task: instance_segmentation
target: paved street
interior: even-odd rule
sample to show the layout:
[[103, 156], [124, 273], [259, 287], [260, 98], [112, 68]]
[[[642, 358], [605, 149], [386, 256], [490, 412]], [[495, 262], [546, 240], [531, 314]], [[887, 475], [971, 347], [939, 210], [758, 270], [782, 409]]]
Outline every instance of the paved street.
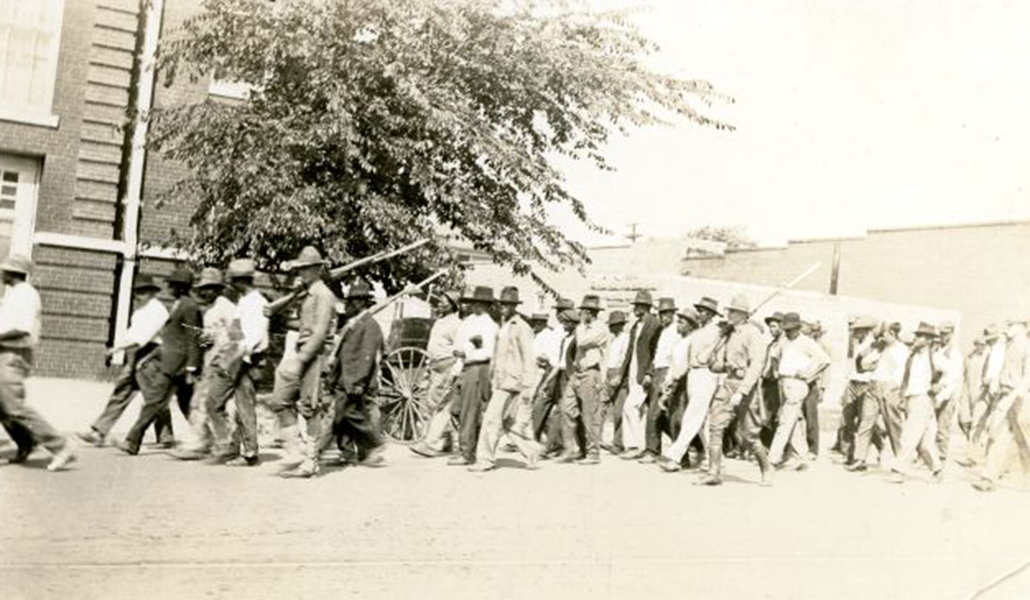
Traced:
[[[76, 470], [58, 475], [45, 472], [46, 454], [36, 454], [29, 467], [0, 466], [0, 598], [320, 598], [630, 598], [966, 598], [1030, 560], [1030, 528], [1025, 517], [1030, 509], [1030, 491], [1017, 485], [986, 496], [969, 487], [969, 476], [953, 465], [941, 486], [921, 481], [899, 486], [888, 484], [881, 474], [853, 475], [824, 460], [807, 473], [782, 473], [772, 489], [756, 486], [757, 467], [730, 461], [731, 483], [716, 489], [694, 487], [692, 474], [663, 474], [652, 468], [610, 459], [596, 468], [546, 464], [538, 473], [525, 472], [506, 459], [504, 470], [475, 475], [437, 460], [420, 459], [395, 445], [383, 469], [350, 467], [307, 482], [278, 479], [277, 453], [268, 451], [259, 470], [243, 470], [177, 461], [152, 449], [133, 459], [113, 449], [83, 448]], [[102, 404], [109, 385], [33, 380], [33, 402], [61, 427], [81, 431]], [[993, 588], [984, 598], [1030, 598], [1030, 576], [1023, 572]]]

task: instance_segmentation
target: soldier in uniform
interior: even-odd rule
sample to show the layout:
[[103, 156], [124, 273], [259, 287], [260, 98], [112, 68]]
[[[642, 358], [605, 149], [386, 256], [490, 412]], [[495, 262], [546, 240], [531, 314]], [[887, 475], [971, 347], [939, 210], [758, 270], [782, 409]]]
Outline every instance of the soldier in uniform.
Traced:
[[[298, 277], [305, 288], [299, 316], [299, 333], [295, 348], [287, 348], [276, 371], [271, 406], [279, 421], [280, 433], [292, 456], [288, 460], [296, 465], [298, 453], [301, 462], [294, 469], [282, 472], [281, 476], [289, 478], [308, 478], [318, 473], [319, 445], [324, 416], [329, 407], [327, 400], [320, 392], [320, 381], [325, 358], [325, 348], [335, 314], [336, 296], [320, 278], [325, 262], [315, 248], [309, 246], [302, 249], [297, 259], [288, 263], [288, 269]], [[298, 423], [298, 413], [304, 417], [307, 437], [302, 446]]]
[[19, 444], [18, 453], [11, 462], [24, 462], [38, 444], [54, 455], [47, 469], [53, 471], [63, 470], [77, 458], [71, 441], [56, 431], [39, 413], [25, 402], [25, 381], [31, 370], [41, 334], [41, 301], [38, 293], [27, 280], [32, 270], [32, 261], [27, 257], [14, 254], [0, 265], [0, 272], [6, 292], [0, 305], [0, 421], [9, 432], [18, 432], [11, 436]]
[[724, 333], [726, 337], [713, 354], [711, 370], [722, 376], [709, 412], [709, 470], [699, 483], [706, 485], [722, 485], [722, 440], [725, 429], [737, 414], [737, 435], [744, 450], [749, 450], [757, 457], [762, 473], [762, 485], [771, 484], [771, 471], [766, 449], [758, 438], [763, 420], [762, 411], [756, 388], [765, 365], [767, 346], [757, 326], [749, 321], [750, 307], [746, 297], [739, 295], [733, 298], [727, 309], [728, 324]]

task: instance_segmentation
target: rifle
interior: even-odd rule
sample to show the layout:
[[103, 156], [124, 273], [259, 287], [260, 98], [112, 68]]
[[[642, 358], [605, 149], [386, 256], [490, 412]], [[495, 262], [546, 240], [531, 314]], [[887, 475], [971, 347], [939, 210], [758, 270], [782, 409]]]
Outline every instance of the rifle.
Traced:
[[[335, 281], [341, 279], [346, 273], [369, 264], [387, 259], [408, 252], [424, 245], [431, 241], [427, 238], [420, 240], [397, 249], [378, 253], [329, 270], [329, 279]], [[265, 310], [265, 315], [271, 317], [293, 302], [305, 296], [307, 292], [306, 288], [293, 290], [281, 298], [268, 304]]]
[[360, 320], [367, 315], [370, 316], [375, 315], [407, 295], [415, 292], [448, 273], [446, 269], [440, 269], [432, 275], [418, 283], [410, 286], [385, 300], [381, 303], [365, 309], [348, 320], [338, 331], [326, 363], [325, 372], [331, 372], [335, 367], [336, 357], [345, 334]]

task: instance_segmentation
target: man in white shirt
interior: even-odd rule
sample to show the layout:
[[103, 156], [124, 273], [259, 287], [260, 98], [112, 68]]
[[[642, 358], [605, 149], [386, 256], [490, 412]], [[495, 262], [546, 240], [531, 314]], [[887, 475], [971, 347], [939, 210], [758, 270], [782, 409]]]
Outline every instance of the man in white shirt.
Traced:
[[934, 357], [935, 366], [940, 373], [940, 381], [933, 395], [935, 406], [937, 425], [936, 443], [941, 462], [946, 462], [949, 452], [951, 431], [963, 387], [964, 369], [964, 358], [954, 339], [955, 324], [946, 321], [938, 327], [939, 337]]
[[433, 299], [433, 308], [436, 319], [431, 329], [427, 349], [430, 372], [430, 379], [427, 392], [427, 402], [432, 413], [423, 439], [410, 447], [411, 451], [419, 455], [431, 458], [443, 455], [448, 447], [452, 444], [451, 409], [454, 396], [453, 391], [455, 381], [461, 370], [458, 358], [454, 355], [458, 345], [462, 320], [459, 314], [459, 293], [448, 291]]
[[878, 420], [882, 415], [892, 449], [895, 455], [900, 451], [901, 426], [904, 418], [903, 400], [900, 389], [909, 352], [908, 347], [899, 340], [901, 329], [900, 323], [893, 323], [879, 331], [870, 351], [861, 362], [864, 368], [873, 368], [869, 386], [862, 404], [862, 412], [855, 443], [854, 463], [849, 466], [849, 470], [861, 472], [868, 469], [868, 452]]
[[648, 405], [645, 432], [645, 454], [638, 461], [645, 464], [657, 462], [661, 453], [662, 433], [668, 431], [668, 418], [663, 418], [663, 411], [659, 403], [662, 387], [672, 361], [673, 351], [680, 339], [675, 321], [676, 307], [674, 299], [665, 297], [658, 300], [658, 317], [662, 327], [655, 352], [651, 375], [651, 385], [648, 395]]
[[[785, 339], [775, 348], [779, 355], [776, 359], [781, 392], [781, 403], [776, 431], [769, 453], [769, 462], [781, 468], [785, 463], [786, 451], [789, 445], [796, 460], [804, 461], [808, 454], [808, 446], [803, 409], [805, 400], [809, 395], [810, 387], [817, 384], [818, 377], [830, 365], [830, 358], [822, 347], [810, 337], [800, 333], [801, 321], [799, 315], [792, 312], [784, 315], [781, 325]], [[798, 467], [805, 466], [803, 461]]]
[[[89, 431], [77, 434], [82, 441], [102, 447], [111, 430], [129, 405], [136, 392], [140, 390], [136, 375], [139, 368], [147, 361], [158, 359], [160, 341], [159, 334], [170, 316], [165, 306], [157, 297], [160, 288], [149, 275], [141, 274], [135, 278], [133, 292], [137, 308], [131, 315], [130, 326], [122, 337], [108, 352], [108, 357], [120, 352], [125, 352], [124, 362], [117, 378], [111, 395], [101, 414], [91, 426]], [[154, 422], [154, 429], [158, 443], [170, 448], [174, 440], [172, 434], [170, 409], [165, 408]]]
[[[601, 439], [601, 417], [599, 393], [603, 381], [601, 373], [602, 363], [609, 337], [607, 329], [597, 318], [601, 309], [599, 296], [589, 294], [584, 297], [580, 307], [581, 322], [575, 331], [575, 348], [568, 381], [560, 401], [564, 450], [556, 462], [571, 462], [579, 458], [578, 465], [594, 465], [600, 462], [599, 454]], [[569, 441], [576, 439], [577, 425], [582, 422], [585, 445], [582, 458]]]
[[27, 281], [32, 269], [32, 261], [28, 257], [12, 254], [0, 266], [5, 292], [0, 308], [0, 421], [8, 431], [18, 431], [13, 437], [19, 444], [18, 454], [9, 462], [20, 463], [26, 461], [35, 446], [44, 446], [53, 456], [47, 470], [54, 471], [63, 470], [77, 458], [70, 440], [59, 433], [33, 408], [25, 402], [25, 379], [29, 376], [41, 335], [41, 302], [37, 291]]
[[1005, 362], [1008, 340], [998, 325], [990, 324], [985, 331], [985, 339], [988, 345], [987, 355], [984, 366], [981, 391], [979, 401], [974, 404], [972, 422], [974, 428], [972, 438], [974, 445], [981, 446], [984, 442], [983, 437], [986, 431], [991, 411], [1000, 398], [1000, 378], [1003, 366]]
[[475, 462], [482, 412], [491, 395], [490, 382], [490, 363], [493, 356], [498, 326], [486, 311], [495, 302], [492, 288], [485, 286], [476, 286], [471, 294], [462, 298], [462, 302], [469, 303], [471, 313], [463, 320], [458, 338], [459, 344], [453, 355], [461, 361], [462, 369], [459, 379], [460, 398], [458, 426], [460, 455], [450, 458], [447, 464], [472, 466]]
[[608, 317], [608, 324], [610, 339], [604, 360], [604, 378], [602, 390], [602, 429], [609, 420], [612, 422], [612, 436], [611, 443], [602, 443], [602, 448], [614, 455], [621, 454], [625, 449], [622, 443], [622, 415], [628, 390], [626, 383], [626, 365], [629, 347], [629, 333], [626, 328], [626, 314], [621, 311], [611, 311]]
[[909, 472], [909, 466], [917, 452], [929, 468], [935, 481], [940, 481], [943, 470], [937, 455], [936, 440], [936, 418], [933, 401], [931, 394], [933, 389], [936, 369], [934, 361], [932, 344], [936, 336], [936, 328], [926, 323], [920, 323], [915, 333], [915, 339], [911, 353], [907, 359], [900, 389], [906, 404], [906, 417], [903, 424], [899, 449], [891, 466], [892, 476], [891, 481], [895, 483], [904, 483]]
[[[875, 339], [873, 332], [877, 324], [874, 318], [866, 316], [859, 316], [850, 325], [849, 369], [848, 380], [841, 402], [841, 420], [832, 450], [840, 453], [844, 458], [846, 464], [851, 465], [855, 460], [855, 441], [861, 418], [863, 403], [869, 390], [873, 365], [862, 366], [867, 355], [873, 350], [872, 345]], [[879, 437], [870, 440], [874, 444], [878, 442], [881, 449], [882, 442]]]
[[[253, 286], [257, 267], [252, 259], [236, 259], [229, 263], [227, 279], [239, 298], [236, 306], [239, 340], [233, 347], [234, 353], [222, 355], [214, 368], [215, 377], [209, 395], [208, 409], [219, 460], [225, 460], [226, 466], [235, 467], [257, 466], [260, 462], [259, 457], [256, 405], [256, 383], [260, 379], [269, 342], [269, 319], [264, 313], [269, 301]], [[234, 398], [236, 407], [235, 428], [230, 427], [227, 421], [226, 406], [230, 398]], [[227, 439], [231, 428], [232, 438]]]
[[[670, 397], [674, 394], [681, 393], [686, 395], [686, 408], [682, 416], [682, 422], [672, 445], [666, 448], [658, 461], [659, 467], [668, 472], [675, 472], [681, 470], [681, 462], [693, 440], [700, 431], [708, 410], [708, 406], [715, 389], [715, 378], [707, 366], [710, 355], [704, 358], [703, 367], [711, 384], [706, 403], [703, 390], [698, 389], [697, 401], [690, 397], [691, 375], [691, 360], [702, 360], [698, 355], [705, 338], [703, 330], [697, 329], [702, 322], [698, 312], [689, 306], [684, 306], [677, 314], [677, 324], [681, 338], [673, 351], [673, 360], [662, 391], [661, 403], [667, 407]], [[709, 353], [715, 346], [719, 338], [718, 328], [713, 324], [715, 334], [714, 343], [710, 344]], [[705, 324], [712, 323], [711, 315], [704, 316]], [[704, 374], [698, 378], [702, 383], [706, 382]], [[696, 340], [700, 340], [696, 349], [694, 344]]]

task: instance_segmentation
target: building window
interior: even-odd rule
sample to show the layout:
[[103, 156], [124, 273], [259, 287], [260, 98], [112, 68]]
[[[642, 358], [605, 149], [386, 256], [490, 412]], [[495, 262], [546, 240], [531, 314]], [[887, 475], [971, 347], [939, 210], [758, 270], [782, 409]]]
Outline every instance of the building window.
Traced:
[[40, 169], [39, 161], [22, 157], [0, 154], [0, 257], [5, 257], [13, 251], [31, 256], [32, 244], [32, 236], [35, 224], [36, 202]]
[[58, 59], [64, 0], [0, 0], [0, 119], [57, 127], [58, 118], [52, 114], [52, 106]]

